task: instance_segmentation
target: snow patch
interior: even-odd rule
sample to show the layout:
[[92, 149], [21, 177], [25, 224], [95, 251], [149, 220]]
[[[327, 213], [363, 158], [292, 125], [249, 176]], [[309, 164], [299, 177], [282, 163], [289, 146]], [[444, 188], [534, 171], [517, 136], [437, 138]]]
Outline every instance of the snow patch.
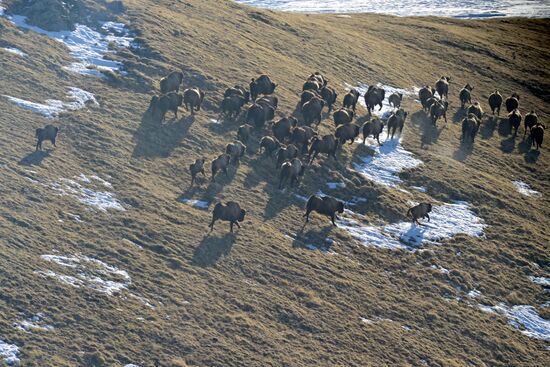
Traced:
[[43, 271], [37, 271], [36, 273], [42, 276], [56, 279], [65, 284], [72, 286], [76, 288], [85, 287], [108, 295], [112, 295], [126, 289], [131, 283], [131, 279], [127, 272], [119, 269], [117, 267], [109, 265], [100, 260], [85, 256], [72, 256], [42, 255], [41, 258], [46, 261], [55, 263], [64, 268], [64, 270], [72, 274], [63, 274], [57, 273], [51, 270]]
[[181, 202], [191, 206], [197, 208], [205, 210], [208, 209], [209, 205], [209, 202], [198, 200], [192, 199], [188, 199], [184, 198], [180, 200]]
[[37, 103], [14, 97], [8, 95], [4, 95], [8, 100], [22, 108], [44, 116], [51, 119], [59, 115], [59, 113], [69, 110], [78, 110], [86, 107], [87, 102], [96, 105], [98, 105], [97, 101], [92, 93], [83, 90], [75, 87], [70, 87], [67, 96], [72, 100], [68, 102], [64, 102], [60, 100], [52, 99], [48, 99], [43, 103]]
[[18, 357], [19, 353], [19, 347], [14, 344], [9, 344], [1, 340], [0, 341], [0, 362], [3, 358], [4, 363], [5, 363], [9, 366], [18, 365], [20, 361]]
[[402, 182], [398, 175], [402, 171], [415, 168], [424, 162], [414, 157], [413, 153], [406, 150], [402, 147], [400, 139], [389, 140], [379, 147], [376, 141], [369, 138], [366, 143], [375, 153], [371, 156], [360, 157], [361, 163], [353, 163], [354, 169], [366, 178], [379, 184], [390, 187], [395, 187]]
[[121, 71], [124, 65], [120, 62], [105, 59], [105, 55], [113, 52], [108, 45], [112, 44], [126, 48], [130, 47], [133, 41], [133, 37], [129, 37], [129, 33], [125, 25], [121, 23], [107, 22], [101, 24], [102, 33], [94, 30], [85, 25], [76, 24], [74, 31], [48, 31], [27, 23], [27, 17], [19, 15], [7, 16], [16, 26], [24, 28], [49, 37], [66, 45], [70, 52], [70, 54], [76, 61], [67, 66], [64, 66], [65, 69], [79, 74], [105, 77], [100, 71]]
[[512, 181], [512, 183], [515, 187], [518, 192], [525, 196], [529, 197], [533, 196], [538, 197], [542, 196], [542, 194], [536, 190], [532, 190], [529, 185], [521, 181]]
[[55, 328], [53, 326], [45, 324], [44, 315], [39, 313], [25, 320], [18, 321], [14, 325], [15, 328], [29, 333], [33, 331], [51, 331]]
[[396, 0], [390, 3], [386, 0], [332, 0], [328, 1], [310, 0], [234, 0], [239, 3], [280, 11], [310, 13], [375, 13], [388, 14], [396, 16], [438, 16], [460, 18], [486, 18], [515, 16], [526, 17], [545, 18], [550, 16], [550, 5], [547, 0], [501, 0], [497, 1], [491, 0], [466, 1], [462, 0], [445, 0], [441, 1], [431, 0], [416, 1]]
[[[106, 191], [95, 191], [71, 179], [61, 178], [59, 182], [50, 184], [50, 187], [54, 189], [60, 195], [68, 195], [76, 198], [83, 204], [94, 207], [104, 212], [110, 209], [125, 211], [125, 209], [117, 199], [113, 193]], [[85, 183], [92, 183], [86, 176], [82, 175], [76, 178]]]
[[500, 304], [495, 306], [479, 305], [479, 308], [484, 312], [498, 314], [502, 315], [508, 318], [509, 324], [519, 330], [525, 335], [532, 338], [541, 339], [546, 341], [550, 341], [550, 321], [542, 318], [533, 306], [523, 305], [517, 305], [510, 308], [501, 302]]
[[529, 276], [529, 279], [536, 284], [547, 287], [550, 287], [550, 278], [545, 277], [541, 277]]
[[[12, 47], [2, 47], [4, 48], [0, 48], [5, 51], [22, 57], [26, 57], [28, 55], [19, 49]], [[0, 14], [1, 16], [1, 12]]]
[[[389, 249], [413, 249], [424, 244], [437, 244], [441, 241], [459, 234], [464, 234], [475, 237], [482, 235], [486, 226], [481, 218], [477, 217], [470, 209], [470, 204], [463, 202], [434, 206], [430, 214], [431, 222], [425, 222], [421, 225], [415, 225], [410, 222], [402, 222], [379, 226], [366, 226], [354, 219], [357, 214], [350, 211], [346, 211], [347, 216], [341, 219], [336, 225], [349, 232], [351, 236], [366, 246], [372, 246]], [[351, 213], [352, 218], [348, 217]]]
[[344, 188], [346, 187], [346, 184], [343, 182], [327, 182], [326, 185], [327, 185], [329, 189], [333, 189]]
[[420, 192], [425, 193], [427, 192], [427, 188], [422, 186], [411, 186], [410, 188], [414, 189], [415, 190]]

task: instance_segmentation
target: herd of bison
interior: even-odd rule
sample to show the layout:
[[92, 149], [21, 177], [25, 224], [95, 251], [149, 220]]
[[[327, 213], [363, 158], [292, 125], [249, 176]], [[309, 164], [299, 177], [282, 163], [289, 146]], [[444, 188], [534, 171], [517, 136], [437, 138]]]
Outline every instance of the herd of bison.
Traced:
[[[393, 139], [397, 131], [401, 135], [408, 113], [400, 106], [404, 95], [396, 92], [388, 96], [388, 103], [393, 108], [389, 116], [379, 117], [371, 114], [377, 106], [381, 111], [387, 93], [382, 87], [370, 86], [363, 96], [368, 113], [367, 120], [361, 127], [354, 123], [357, 102], [362, 95], [353, 88], [344, 95], [341, 108], [333, 111], [338, 94], [321, 73], [315, 72], [309, 76], [303, 85], [299, 105], [303, 123], [299, 126], [297, 117], [287, 115], [273, 122], [279, 101], [274, 93], [277, 86], [267, 74], [251, 80], [248, 89], [238, 86], [226, 89], [220, 105], [220, 119], [238, 119], [244, 107], [244, 124], [237, 129], [237, 140], [227, 144], [224, 152], [211, 161], [211, 181], [220, 171], [227, 176], [229, 166], [238, 167], [240, 158], [246, 153], [246, 145], [253, 135], [266, 133], [266, 126], [271, 123], [271, 133], [260, 138], [260, 153], [268, 157], [275, 157], [276, 167], [279, 171], [279, 190], [286, 185], [295, 186], [313, 160], [321, 153], [336, 158], [337, 149], [349, 140], [351, 145], [362, 131], [364, 144], [367, 137], [372, 136], [380, 144], [379, 137], [386, 125], [388, 138]], [[159, 123], [163, 122], [167, 112], [172, 111], [176, 118], [180, 105], [192, 114], [200, 110], [205, 94], [199, 87], [188, 88], [179, 93], [184, 77], [182, 72], [172, 72], [160, 80], [160, 94], [152, 97], [148, 110]], [[532, 145], [538, 150], [542, 144], [545, 128], [533, 110], [524, 116], [519, 111], [519, 95], [515, 93], [504, 100], [497, 89], [487, 98], [492, 115], [499, 115], [503, 102], [508, 114], [508, 119], [515, 136], [523, 119], [524, 125], [524, 140], [528, 132]], [[435, 126], [441, 117], [447, 123], [448, 97], [450, 77], [443, 76], [431, 87], [427, 85], [419, 90], [418, 97], [423, 109]], [[480, 127], [484, 113], [479, 102], [472, 102], [471, 96], [473, 87], [467, 83], [458, 93], [462, 109], [466, 109], [466, 116], [462, 121], [461, 144], [472, 144]], [[313, 195], [307, 200], [305, 217], [307, 222], [312, 211], [329, 216], [334, 226], [337, 213], [344, 212], [344, 203], [332, 197]], [[246, 213], [237, 202], [216, 203], [210, 225], [211, 231], [217, 220], [229, 221], [231, 233], [234, 225], [243, 221]], [[312, 125], [321, 123], [323, 110], [327, 107], [336, 127], [333, 134], [319, 135]], [[37, 150], [41, 149], [43, 140], [50, 140], [54, 146], [58, 128], [51, 125], [36, 130]], [[421, 202], [406, 213], [417, 224], [419, 218], [428, 218], [433, 205]], [[198, 173], [205, 175], [205, 159], [200, 158], [189, 166], [192, 186]]]

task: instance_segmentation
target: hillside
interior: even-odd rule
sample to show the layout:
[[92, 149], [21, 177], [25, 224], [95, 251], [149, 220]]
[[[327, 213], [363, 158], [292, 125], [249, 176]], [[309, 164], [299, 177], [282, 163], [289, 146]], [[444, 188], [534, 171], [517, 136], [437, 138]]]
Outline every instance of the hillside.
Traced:
[[[408, 18], [354, 13], [351, 17], [279, 13], [251, 8], [223, 0], [128, 0], [108, 11], [104, 1], [69, 1], [86, 7], [67, 18], [97, 29], [97, 20], [127, 24], [128, 34], [115, 24], [104, 25], [102, 42], [90, 42], [109, 60], [100, 60], [113, 71], [86, 69], [74, 58], [83, 53], [43, 34], [19, 26], [21, 18], [0, 17], [0, 285], [0, 363], [8, 363], [8, 345], [22, 366], [351, 366], [549, 366], [549, 295], [543, 286], [550, 276], [550, 168], [549, 133], [539, 153], [529, 149], [522, 124], [515, 139], [509, 134], [507, 119], [486, 117], [471, 151], [460, 147], [459, 89], [468, 82], [487, 113], [488, 94], [498, 88], [505, 97], [518, 92], [522, 114], [534, 109], [547, 126], [550, 113], [550, 20], [509, 18], [480, 21], [430, 17]], [[407, 90], [433, 83], [442, 75], [451, 75], [449, 120], [433, 127], [412, 94], [402, 104], [409, 113], [400, 143], [381, 140], [390, 152], [409, 151], [382, 166], [422, 161], [392, 176], [390, 185], [366, 177], [355, 169], [376, 150], [376, 143], [346, 145], [335, 160], [322, 155], [309, 167], [298, 188], [279, 190], [275, 163], [256, 154], [260, 134], [256, 134], [238, 170], [211, 183], [208, 162], [206, 178], [190, 189], [188, 165], [201, 156], [210, 162], [234, 139], [240, 122], [217, 120], [224, 89], [266, 72], [277, 82], [278, 115], [296, 113], [302, 84], [313, 71], [321, 71], [338, 91], [338, 108], [347, 87], [378, 83]], [[427, 238], [421, 246], [379, 247], [374, 239], [360, 240], [364, 230], [404, 225], [411, 202], [433, 202], [445, 210], [429, 226], [458, 223], [465, 227], [440, 240], [412, 231], [411, 237]], [[181, 107], [177, 120], [169, 112], [163, 125], [152, 120], [147, 110], [161, 78], [173, 69], [184, 72], [183, 87], [198, 86], [207, 93], [203, 107], [193, 118]], [[337, 228], [316, 213], [304, 228], [303, 199], [320, 190], [350, 203]], [[228, 223], [221, 222], [208, 234], [212, 208], [217, 202], [237, 201], [248, 211], [241, 229], [230, 235]], [[43, 152], [34, 152], [34, 130], [52, 122], [61, 128], [55, 150], [45, 141]], [[539, 338], [532, 338], [508, 322], [522, 323], [517, 312], [538, 323]], [[528, 197], [517, 191], [512, 181], [525, 182], [538, 193]], [[20, 14], [19, 0], [3, 0], [7, 15]], [[323, 135], [334, 132], [334, 122], [325, 118], [318, 129]], [[208, 210], [182, 202], [186, 199], [206, 201]], [[47, 105], [51, 120], [39, 112], [45, 109], [12, 98]], [[359, 122], [366, 121], [366, 109], [358, 106]], [[367, 164], [367, 175], [379, 172]], [[329, 188], [327, 182], [346, 183]]]

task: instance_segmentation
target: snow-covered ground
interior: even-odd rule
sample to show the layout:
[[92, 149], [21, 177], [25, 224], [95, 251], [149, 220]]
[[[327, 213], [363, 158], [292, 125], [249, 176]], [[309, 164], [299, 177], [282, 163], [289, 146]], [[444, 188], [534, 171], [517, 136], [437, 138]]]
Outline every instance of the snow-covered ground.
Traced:
[[181, 202], [196, 208], [203, 209], [208, 209], [209, 205], [209, 202], [200, 200], [190, 199], [184, 198], [179, 200], [181, 201]]
[[[56, 32], [50, 31], [28, 24], [26, 16], [18, 15], [7, 16], [7, 18], [20, 28], [24, 28], [49, 37], [65, 44], [69, 49], [71, 55], [76, 61], [65, 67], [66, 69], [79, 74], [103, 77], [101, 70], [106, 71], [121, 71], [123, 68], [123, 64], [119, 62], [105, 59], [104, 56], [114, 51], [109, 49], [109, 44], [112, 43], [119, 47], [129, 47], [133, 41], [125, 25], [121, 23], [110, 22], [106, 22], [100, 25], [102, 33], [92, 29], [86, 25], [76, 24], [74, 31], [60, 31]], [[5, 13], [0, 9], [0, 15]]]
[[398, 0], [391, 1], [383, 0], [255, 0], [234, 0], [239, 3], [281, 11], [317, 13], [353, 13], [366, 12], [388, 14], [399, 16], [430, 16], [428, 15], [462, 18], [482, 18], [511, 16], [532, 17], [550, 17], [550, 2], [546, 0], [479, 0], [475, 1], [469, 0], [424, 0], [420, 1]]
[[44, 314], [39, 313], [33, 316], [32, 316], [27, 319], [21, 320], [13, 324], [15, 328], [29, 333], [35, 331], [51, 331], [55, 328], [51, 325], [46, 324]]
[[13, 54], [24, 57], [28, 55], [19, 49], [14, 47], [2, 47], [4, 48], [0, 48], [0, 49]]
[[523, 195], [528, 197], [532, 196], [539, 197], [543, 195], [539, 192], [530, 188], [530, 186], [524, 182], [520, 181], [512, 181], [512, 183], [515, 187], [517, 191]]
[[[85, 184], [92, 185], [92, 181], [82, 174], [76, 178], [83, 183], [82, 184], [72, 179], [62, 178], [57, 182], [50, 184], [50, 187], [54, 189], [59, 195], [67, 195], [75, 197], [82, 203], [96, 208], [104, 212], [110, 209], [124, 211], [125, 209], [122, 205], [116, 198], [115, 194], [107, 191], [97, 191], [83, 185]], [[104, 186], [111, 187], [111, 184], [104, 180], [98, 177], [98, 181]], [[94, 178], [98, 176], [90, 176]]]
[[529, 337], [550, 341], [550, 321], [545, 319], [540, 316], [534, 307], [526, 305], [518, 305], [511, 307], [509, 307], [501, 303], [495, 306], [479, 305], [480, 309], [485, 312], [499, 314], [508, 318], [509, 324], [516, 328]]
[[421, 220], [422, 225], [414, 225], [410, 222], [401, 222], [380, 226], [364, 225], [360, 222], [362, 218], [354, 213], [347, 211], [345, 216], [336, 224], [341, 228], [347, 231], [358, 241], [365, 245], [391, 249], [408, 248], [415, 248], [425, 244], [437, 244], [441, 241], [459, 234], [465, 234], [471, 236], [481, 236], [486, 226], [481, 218], [477, 217], [471, 210], [469, 204], [464, 202], [454, 202], [456, 203], [434, 206], [430, 215], [431, 221]]
[[59, 115], [59, 113], [69, 110], [76, 110], [84, 108], [88, 103], [97, 106], [99, 105], [93, 94], [79, 88], [74, 87], [70, 87], [68, 91], [67, 96], [70, 101], [68, 102], [64, 102], [60, 100], [53, 99], [49, 99], [42, 103], [37, 103], [6, 95], [3, 96], [20, 107], [42, 115], [48, 118], [53, 118]]
[[47, 262], [52, 262], [64, 268], [64, 272], [70, 274], [65, 274], [57, 273], [52, 270], [40, 271], [36, 271], [37, 274], [46, 277], [54, 278], [63, 283], [77, 288], [84, 287], [109, 295], [115, 294], [128, 287], [131, 283], [131, 279], [127, 272], [107, 264], [100, 260], [84, 256], [69, 256], [49, 255], [47, 254], [40, 257]]
[[1, 340], [0, 341], [0, 362], [4, 362], [6, 365], [10, 366], [14, 365], [18, 365], [20, 361], [18, 357], [19, 353], [19, 347], [13, 344], [9, 344]]
[[530, 276], [529, 279], [536, 284], [546, 287], [550, 287], [550, 278], [544, 277], [540, 277]]

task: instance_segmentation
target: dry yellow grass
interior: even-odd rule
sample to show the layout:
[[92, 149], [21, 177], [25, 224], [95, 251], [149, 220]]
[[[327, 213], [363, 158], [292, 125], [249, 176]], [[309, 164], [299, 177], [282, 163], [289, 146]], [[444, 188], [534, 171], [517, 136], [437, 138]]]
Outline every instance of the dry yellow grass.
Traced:
[[[73, 75], [61, 68], [71, 60], [63, 45], [29, 31], [20, 31], [1, 17], [0, 42], [16, 46], [28, 54], [26, 59], [0, 53], [0, 93], [40, 102], [48, 98], [62, 99], [69, 85], [95, 93], [101, 106], [63, 114], [57, 122], [61, 127], [58, 148], [38, 160], [33, 153], [33, 131], [48, 121], [0, 97], [0, 339], [20, 345], [23, 366], [126, 365], [154, 366], [419, 366], [425, 361], [431, 366], [540, 366], [550, 364], [545, 342], [527, 337], [510, 327], [503, 317], [480, 312], [462, 290], [480, 289], [483, 303], [542, 304], [549, 296], [527, 276], [547, 274], [550, 258], [548, 235], [550, 208], [548, 141], [538, 157], [526, 152], [520, 136], [514, 140], [499, 134], [499, 121], [485, 123], [470, 153], [458, 150], [460, 125], [451, 121], [458, 105], [458, 90], [467, 82], [474, 84], [474, 97], [487, 109], [486, 98], [497, 87], [505, 96], [516, 90], [521, 96], [522, 112], [534, 107], [546, 124], [549, 118], [550, 37], [548, 20], [502, 19], [479, 21], [363, 15], [341, 18], [330, 15], [282, 14], [244, 7], [229, 1], [200, 0], [176, 1], [130, 0], [122, 20], [135, 30], [144, 46], [141, 54], [122, 49], [114, 58], [124, 62], [130, 74], [110, 81]], [[450, 120], [435, 133], [411, 98], [404, 103], [413, 116], [406, 124], [403, 144], [426, 164], [404, 175], [408, 183], [426, 186], [429, 193], [407, 194], [375, 185], [350, 170], [352, 158], [367, 149], [347, 146], [336, 161], [321, 158], [305, 176], [299, 192], [315, 193], [327, 179], [349, 178], [350, 185], [338, 195], [370, 198], [358, 208], [372, 223], [402, 221], [410, 200], [467, 200], [488, 225], [484, 238], [457, 236], [424, 252], [388, 251], [360, 245], [341, 229], [330, 227], [326, 219], [315, 215], [301, 236], [319, 244], [327, 235], [334, 239], [334, 256], [304, 249], [283, 234], [301, 232], [303, 202], [276, 189], [277, 177], [261, 158], [248, 154], [235, 176], [189, 190], [188, 164], [198, 157], [214, 158], [236, 135], [237, 123], [212, 124], [223, 90], [266, 71], [276, 80], [281, 112], [293, 113], [304, 78], [317, 69], [325, 74], [343, 97], [345, 83], [382, 83], [405, 88], [433, 83], [441, 75], [452, 75]], [[130, 296], [128, 290], [110, 297], [82, 288], [73, 288], [37, 275], [35, 271], [60, 268], [39, 258], [56, 250], [63, 255], [84, 254], [128, 271], [132, 279], [129, 291], [151, 300], [154, 310]], [[208, 93], [204, 108], [194, 119], [186, 117], [156, 127], [143, 115], [161, 77], [174, 68], [185, 73], [184, 86], [198, 85]], [[24, 177], [51, 182], [81, 174], [111, 177], [112, 190], [128, 209], [123, 212], [90, 210], [71, 197], [57, 195]], [[235, 200], [249, 211], [242, 229], [231, 235], [225, 222], [207, 235], [210, 212], [184, 205], [176, 200], [182, 195], [213, 202]], [[13, 328], [14, 321], [41, 311], [56, 328], [50, 332], [24, 333]], [[540, 198], [525, 198], [515, 191], [510, 180], [520, 179], [544, 195]], [[436, 264], [454, 271], [447, 276], [430, 267]], [[324, 120], [321, 132], [332, 132], [333, 124]], [[83, 223], [75, 222], [67, 213], [79, 214]], [[380, 321], [365, 324], [361, 318]], [[141, 244], [141, 249], [123, 239]]]

